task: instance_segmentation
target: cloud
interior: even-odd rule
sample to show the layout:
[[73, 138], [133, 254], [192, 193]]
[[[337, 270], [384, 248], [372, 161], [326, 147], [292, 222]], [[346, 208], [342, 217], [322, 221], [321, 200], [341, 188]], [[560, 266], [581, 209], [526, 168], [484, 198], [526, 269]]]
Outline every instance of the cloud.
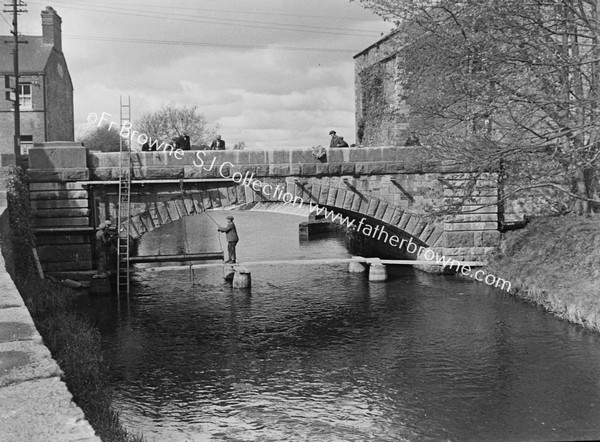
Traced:
[[[334, 128], [350, 142], [354, 137], [354, 76], [353, 55], [378, 40], [381, 33], [389, 31], [390, 27], [357, 4], [342, 0], [306, 0], [299, 2], [276, 0], [253, 0], [251, 9], [246, 0], [208, 0], [200, 4], [191, 0], [180, 1], [171, 7], [153, 1], [142, 4], [137, 0], [98, 3], [91, 1], [56, 0], [53, 6], [63, 18], [63, 47], [75, 89], [75, 119], [80, 128], [89, 112], [109, 112], [119, 119], [119, 95], [131, 96], [133, 119], [170, 103], [188, 106], [197, 105], [212, 124], [218, 124], [224, 138], [232, 142], [245, 141], [248, 147], [266, 147], [308, 146], [329, 143], [328, 131]], [[41, 23], [38, 6], [29, 4], [30, 13], [23, 17], [21, 29], [24, 33], [41, 34]], [[69, 36], [105, 37], [122, 41], [103, 41], [75, 39]], [[204, 45], [157, 44], [151, 40], [191, 42]], [[344, 49], [351, 52], [317, 52], [308, 48], [320, 50]], [[125, 41], [137, 38], [145, 43]], [[292, 47], [306, 49], [295, 52]]]

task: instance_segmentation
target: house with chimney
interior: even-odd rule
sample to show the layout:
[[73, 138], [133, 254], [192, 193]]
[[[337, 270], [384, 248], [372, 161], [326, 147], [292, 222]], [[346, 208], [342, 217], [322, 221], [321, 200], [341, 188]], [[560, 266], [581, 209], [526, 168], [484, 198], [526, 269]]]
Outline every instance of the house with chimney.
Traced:
[[[74, 141], [73, 86], [65, 58], [62, 51], [61, 18], [53, 8], [48, 6], [41, 12], [42, 26], [42, 36], [25, 35], [20, 38], [27, 42], [19, 45], [19, 71], [21, 154], [26, 154], [29, 147], [35, 143], [51, 141]], [[0, 157], [2, 165], [14, 163], [14, 102], [6, 100], [3, 93], [0, 97]], [[14, 44], [4, 44], [0, 45], [0, 74], [3, 82], [6, 75], [14, 75], [13, 52]], [[0, 36], [1, 41], [12, 41], [13, 36]]]

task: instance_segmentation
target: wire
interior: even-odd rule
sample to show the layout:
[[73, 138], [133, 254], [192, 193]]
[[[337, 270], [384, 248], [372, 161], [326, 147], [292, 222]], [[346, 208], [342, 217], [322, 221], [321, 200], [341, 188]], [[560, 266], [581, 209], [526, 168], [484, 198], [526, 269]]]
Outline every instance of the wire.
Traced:
[[7, 19], [2, 12], [0, 12], [0, 16], [2, 16], [2, 17], [7, 24], [12, 28], [12, 25]]
[[350, 53], [354, 54], [359, 50], [353, 49], [329, 49], [319, 48], [297, 47], [288, 47], [251, 45], [233, 44], [208, 43], [185, 41], [177, 41], [159, 40], [112, 37], [89, 36], [69, 35], [63, 35], [64, 38], [78, 40], [91, 40], [113, 42], [122, 42], [148, 44], [191, 46], [213, 47], [224, 48], [247, 49], [267, 49], [291, 51], [316, 52], [327, 53]]
[[[180, 21], [202, 23], [251, 28], [274, 30], [295, 31], [297, 32], [352, 36], [372, 37], [380, 33], [374, 31], [356, 30], [316, 27], [318, 26], [285, 24], [250, 20], [215, 18], [200, 16], [194, 16], [190, 17], [189, 14], [169, 14], [150, 12], [141, 13], [136, 9], [93, 6], [91, 7], [72, 6], [72, 2], [63, 2], [67, 7], [73, 9], [93, 12], [151, 18], [159, 19], [163, 21], [167, 18], [173, 21]], [[33, 4], [43, 5], [43, 3], [33, 2], [29, 2]]]
[[[196, 8], [177, 6], [152, 5], [145, 3], [137, 3], [127, 2], [131, 6], [137, 6], [145, 8], [152, 8], [172, 10], [176, 9], [178, 10], [197, 11], [212, 12], [232, 14], [274, 16], [304, 18], [311, 18], [322, 19], [330, 21], [333, 19], [337, 21], [356, 21], [356, 18], [335, 16], [335, 17], [320, 15], [311, 15], [303, 14], [283, 13], [261, 12], [245, 10], [218, 9]], [[123, 2], [117, 2], [103, 1], [103, 4], [123, 5]], [[54, 3], [73, 3], [66, 0], [54, 0]]]

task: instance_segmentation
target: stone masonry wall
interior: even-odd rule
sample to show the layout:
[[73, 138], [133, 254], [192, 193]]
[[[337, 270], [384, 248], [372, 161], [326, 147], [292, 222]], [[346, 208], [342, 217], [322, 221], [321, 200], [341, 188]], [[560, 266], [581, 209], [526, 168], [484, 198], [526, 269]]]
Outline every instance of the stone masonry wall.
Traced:
[[355, 105], [357, 136], [357, 142], [365, 146], [372, 146], [391, 145], [396, 146], [403, 145], [409, 135], [409, 109], [403, 99], [403, 90], [401, 82], [402, 72], [401, 66], [396, 57], [396, 48], [400, 40], [400, 34], [393, 33], [363, 51], [355, 56]]

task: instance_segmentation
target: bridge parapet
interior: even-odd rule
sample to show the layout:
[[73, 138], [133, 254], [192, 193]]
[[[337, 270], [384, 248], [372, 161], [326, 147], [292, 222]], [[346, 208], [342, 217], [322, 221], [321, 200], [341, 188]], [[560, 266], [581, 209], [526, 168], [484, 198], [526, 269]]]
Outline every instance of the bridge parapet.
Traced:
[[[135, 177], [139, 179], [173, 179], [218, 178], [223, 170], [245, 173], [254, 173], [257, 177], [278, 176], [318, 176], [367, 175], [393, 173], [422, 173], [430, 171], [440, 170], [440, 165], [430, 161], [424, 160], [419, 149], [412, 147], [375, 147], [355, 149], [328, 149], [325, 157], [320, 159], [314, 156], [311, 149], [262, 150], [202, 151], [184, 151], [177, 154], [166, 152], [134, 152], [132, 160]], [[90, 152], [88, 162], [91, 179], [98, 180], [118, 179], [119, 153], [104, 153]]]

